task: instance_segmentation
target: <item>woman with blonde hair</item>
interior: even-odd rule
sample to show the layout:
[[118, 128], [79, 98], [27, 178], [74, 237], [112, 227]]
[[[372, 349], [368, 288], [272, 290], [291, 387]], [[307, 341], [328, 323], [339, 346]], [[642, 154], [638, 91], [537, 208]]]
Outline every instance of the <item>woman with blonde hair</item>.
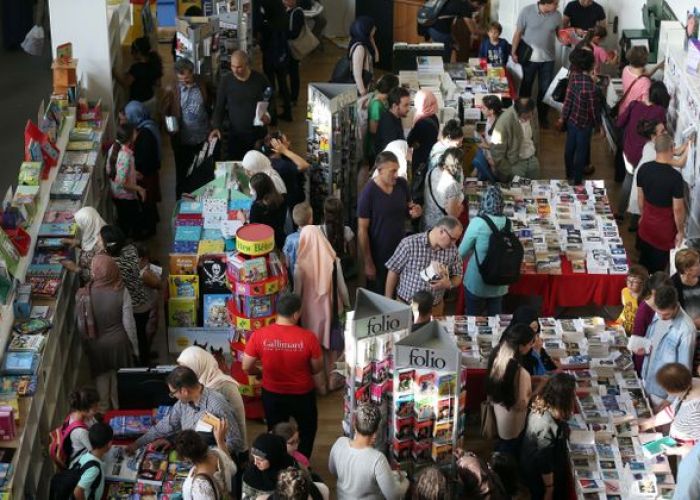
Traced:
[[207, 388], [219, 392], [228, 402], [232, 407], [238, 427], [241, 433], [242, 439], [247, 448], [246, 421], [244, 404], [239, 389], [239, 384], [230, 376], [222, 372], [215, 357], [206, 350], [198, 346], [190, 346], [183, 350], [177, 360], [179, 365], [188, 367], [198, 376], [199, 382]]
[[[344, 352], [342, 323], [340, 319], [345, 307], [349, 307], [349, 296], [343, 276], [340, 261], [328, 240], [317, 226], [310, 225], [302, 228], [299, 243], [294, 280], [294, 292], [302, 298], [302, 306], [301, 325], [315, 333], [326, 354], [326, 371], [328, 376], [333, 371], [338, 354]], [[325, 379], [321, 385], [322, 393], [329, 380]], [[330, 387], [331, 391], [337, 387]]]

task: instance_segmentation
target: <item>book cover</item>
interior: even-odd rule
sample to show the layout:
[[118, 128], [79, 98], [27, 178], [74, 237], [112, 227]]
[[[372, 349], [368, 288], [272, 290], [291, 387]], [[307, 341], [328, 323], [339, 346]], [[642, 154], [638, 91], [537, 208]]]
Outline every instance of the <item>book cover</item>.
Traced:
[[199, 276], [195, 274], [191, 275], [171, 275], [168, 277], [170, 298], [186, 297], [191, 297], [195, 298], [199, 296]]
[[3, 366], [3, 373], [9, 375], [33, 375], [35, 371], [39, 359], [37, 354], [29, 352], [7, 352], [4, 359]]
[[220, 254], [224, 252], [224, 240], [200, 240], [198, 246], [197, 253], [200, 257], [202, 255], [213, 254]]
[[223, 253], [218, 255], [208, 255], [204, 256], [200, 259], [199, 266], [200, 286], [203, 294], [215, 294], [228, 293], [229, 289], [226, 277], [226, 259]]
[[173, 327], [189, 327], [196, 326], [197, 321], [196, 306], [196, 299], [193, 297], [179, 297], [177, 298], [172, 298], [168, 300], [168, 326]]
[[197, 255], [193, 254], [176, 254], [174, 253], [169, 255], [169, 274], [174, 275], [192, 275], [196, 274], [197, 266]]
[[204, 327], [212, 327], [216, 328], [230, 326], [226, 305], [227, 301], [231, 298], [231, 294], [204, 294], [203, 299], [203, 323]]
[[10, 343], [8, 347], [8, 351], [21, 351], [40, 352], [44, 344], [45, 338], [43, 335], [25, 335], [13, 334]]

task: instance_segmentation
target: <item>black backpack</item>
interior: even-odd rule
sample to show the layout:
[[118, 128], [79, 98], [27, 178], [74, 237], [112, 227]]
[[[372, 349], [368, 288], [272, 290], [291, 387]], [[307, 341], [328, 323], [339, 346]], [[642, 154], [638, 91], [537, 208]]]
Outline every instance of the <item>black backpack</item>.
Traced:
[[479, 217], [485, 221], [492, 232], [489, 238], [488, 250], [484, 259], [480, 262], [475, 252], [476, 261], [483, 280], [488, 285], [508, 285], [517, 282], [520, 277], [521, 264], [523, 260], [524, 250], [519, 240], [511, 230], [510, 220], [506, 218], [506, 224], [503, 230], [498, 229], [488, 216], [480, 215]]
[[435, 24], [439, 17], [440, 13], [447, 2], [447, 0], [427, 0], [423, 6], [418, 9], [417, 16], [417, 22], [419, 27], [429, 27]]
[[69, 500], [74, 498], [73, 493], [83, 474], [89, 469], [93, 467], [98, 467], [98, 474], [90, 489], [91, 490], [86, 497], [89, 500], [100, 500], [95, 498], [95, 492], [102, 479], [102, 470], [99, 462], [95, 460], [90, 460], [81, 466], [77, 461], [71, 468], [55, 473], [51, 479], [50, 486], [49, 500]]

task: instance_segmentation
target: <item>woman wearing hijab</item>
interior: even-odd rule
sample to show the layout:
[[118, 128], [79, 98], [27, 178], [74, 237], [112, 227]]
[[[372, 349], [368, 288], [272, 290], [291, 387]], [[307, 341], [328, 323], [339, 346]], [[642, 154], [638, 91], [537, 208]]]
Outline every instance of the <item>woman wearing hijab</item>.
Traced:
[[359, 16], [352, 24], [350, 28], [350, 41], [348, 57], [351, 59], [352, 76], [360, 95], [363, 96], [368, 93], [368, 88], [373, 76], [373, 69], [374, 63], [379, 61], [379, 55], [374, 38], [376, 28], [374, 19], [368, 16]]
[[109, 255], [99, 254], [93, 257], [91, 265], [92, 281], [85, 287], [79, 289], [76, 298], [76, 312], [78, 329], [85, 343], [93, 379], [100, 397], [100, 409], [118, 408], [116, 370], [133, 366], [133, 357], [139, 353], [136, 331], [130, 296], [122, 281], [119, 267]]
[[533, 386], [536, 386], [537, 378], [545, 375], [549, 372], [557, 369], [557, 366], [545, 350], [543, 346], [543, 342], [540, 335], [540, 326], [538, 320], [538, 311], [534, 307], [528, 306], [519, 306], [514, 312], [508, 328], [518, 324], [528, 325], [535, 334], [535, 343], [532, 349], [522, 357], [521, 364], [533, 378]]
[[480, 273], [476, 258], [480, 261], [484, 259], [488, 252], [489, 242], [492, 231], [484, 218], [488, 218], [500, 231], [506, 226], [507, 219], [503, 214], [503, 198], [499, 186], [491, 185], [486, 190], [482, 197], [479, 216], [471, 220], [459, 248], [459, 253], [463, 259], [469, 257], [468, 265], [464, 277], [464, 284], [466, 295], [466, 315], [495, 315], [501, 313], [502, 303], [502, 298], [508, 291], [508, 285], [490, 285], [485, 283]]
[[408, 145], [412, 148], [412, 160], [413, 170], [412, 172], [415, 179], [416, 172], [422, 172], [424, 176], [432, 147], [437, 142], [439, 129], [439, 123], [437, 115], [438, 109], [438, 104], [437, 99], [431, 91], [427, 90], [420, 90], [415, 94], [414, 103], [416, 110], [413, 121], [413, 126], [407, 138]]
[[231, 377], [223, 373], [213, 355], [206, 350], [198, 346], [191, 346], [183, 350], [177, 360], [178, 364], [190, 368], [197, 375], [199, 382], [207, 388], [217, 391], [226, 399], [233, 409], [238, 427], [240, 431], [244, 443], [247, 445], [245, 410], [238, 383]]
[[[397, 175], [407, 180], [408, 178], [409, 149], [407, 141], [403, 140], [394, 140], [389, 143], [382, 152], [390, 152], [394, 154], [398, 160], [399, 168]], [[378, 174], [378, 170], [375, 169], [372, 176], [374, 179]]]
[[242, 500], [255, 500], [261, 495], [271, 495], [275, 490], [279, 472], [294, 465], [294, 460], [287, 452], [285, 441], [282, 437], [266, 433], [258, 436], [251, 445], [252, 464], [245, 470], [243, 477]]
[[[318, 226], [309, 225], [302, 228], [300, 237], [294, 276], [294, 292], [302, 298], [302, 310], [301, 323], [303, 327], [315, 333], [326, 354], [327, 361], [326, 365], [327, 381], [335, 367], [335, 361], [339, 353], [343, 353], [343, 333], [339, 318], [345, 307], [350, 304], [340, 262], [332, 246]], [[328, 387], [332, 390], [337, 387]]]
[[272, 166], [270, 159], [262, 153], [255, 150], [251, 150], [246, 153], [242, 161], [242, 165], [247, 176], [250, 177], [258, 173], [263, 173], [271, 178], [278, 193], [279, 193], [286, 198], [287, 193], [287, 189], [283, 179], [279, 174]]
[[63, 266], [70, 271], [78, 273], [81, 285], [84, 285], [91, 280], [90, 270], [92, 260], [96, 254], [105, 252], [101, 245], [100, 232], [101, 228], [107, 224], [93, 207], [83, 207], [75, 213], [74, 218], [76, 224], [79, 230], [79, 238], [62, 239], [63, 243], [71, 247], [78, 249], [78, 256], [77, 263], [70, 260], [66, 260], [62, 262]]
[[138, 135], [134, 144], [134, 150], [135, 166], [137, 174], [138, 184], [146, 190], [146, 198], [143, 204], [143, 217], [141, 221], [142, 232], [140, 239], [149, 237], [155, 234], [158, 219], [157, 205], [161, 200], [161, 195], [159, 179], [159, 171], [161, 164], [161, 139], [159, 127], [151, 117], [147, 107], [139, 101], [130, 101], [124, 109], [124, 119], [138, 130]]

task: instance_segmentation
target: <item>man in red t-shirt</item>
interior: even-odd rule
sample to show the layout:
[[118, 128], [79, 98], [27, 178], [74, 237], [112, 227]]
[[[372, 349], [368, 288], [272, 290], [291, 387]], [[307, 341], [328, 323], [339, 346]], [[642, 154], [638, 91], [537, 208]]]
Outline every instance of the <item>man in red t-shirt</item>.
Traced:
[[[254, 332], [248, 341], [242, 361], [243, 370], [250, 375], [262, 375], [262, 401], [267, 425], [270, 430], [278, 423], [294, 418], [298, 425], [300, 438], [299, 451], [307, 457], [311, 455], [317, 429], [317, 414], [314, 375], [321, 372], [324, 367], [321, 347], [314, 333], [296, 325], [301, 317], [301, 300], [296, 294], [284, 294], [277, 299], [277, 317], [276, 324], [262, 328]], [[262, 372], [256, 363], [259, 359], [262, 364]]]

